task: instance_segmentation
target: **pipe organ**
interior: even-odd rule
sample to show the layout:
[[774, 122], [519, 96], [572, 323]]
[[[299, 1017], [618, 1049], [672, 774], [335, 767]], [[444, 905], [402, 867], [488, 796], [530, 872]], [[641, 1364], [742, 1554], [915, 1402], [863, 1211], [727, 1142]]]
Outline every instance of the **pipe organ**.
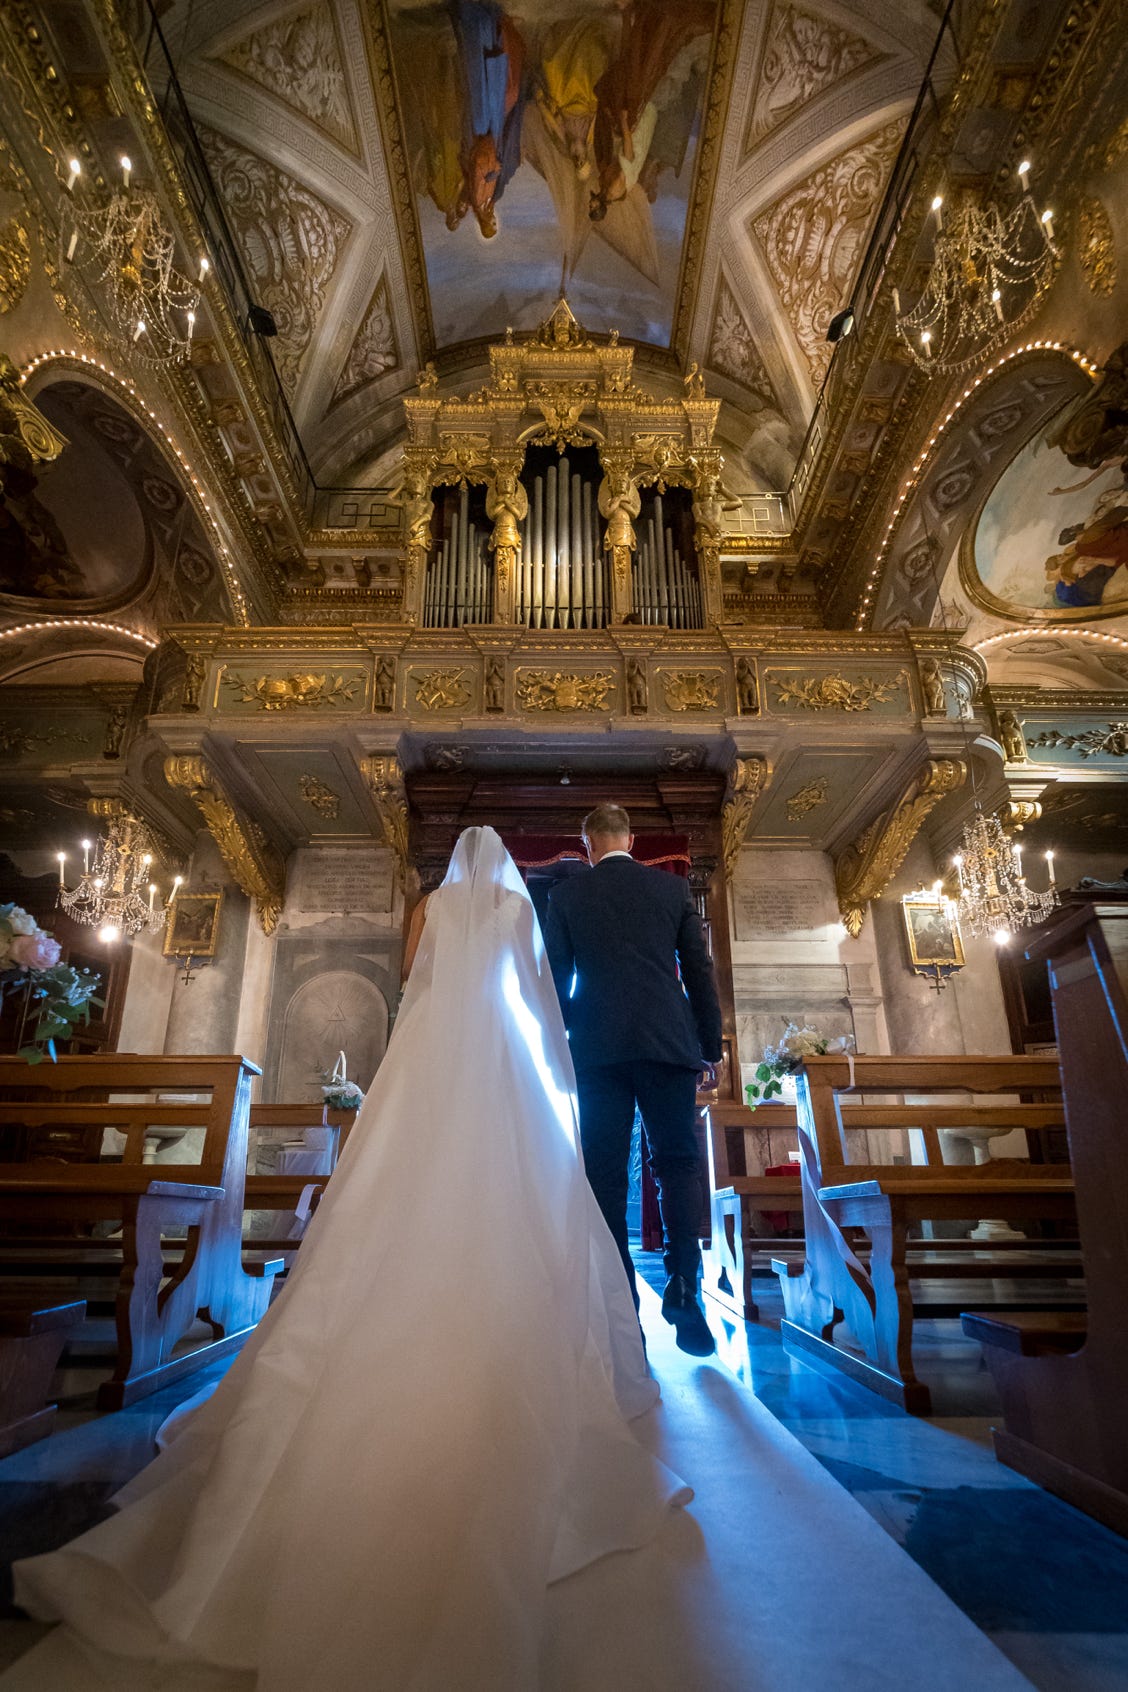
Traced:
[[489, 525], [473, 511], [470, 489], [464, 485], [461, 490], [437, 489], [436, 502], [440, 533], [429, 558], [424, 603], [424, 625], [442, 627], [490, 622], [492, 615], [492, 563], [489, 548]]
[[668, 511], [669, 498], [656, 491], [650, 498], [645, 498], [637, 527], [639, 542], [632, 569], [633, 584], [632, 601], [635, 613], [643, 623], [663, 624], [673, 628], [699, 628], [703, 626], [701, 595], [695, 560], [690, 561], [683, 553], [685, 527], [680, 510]]
[[580, 455], [564, 453], [558, 455], [542, 470], [534, 463], [525, 470], [529, 509], [521, 528], [521, 546], [517, 577], [516, 622], [535, 628], [598, 628], [609, 620], [611, 598], [607, 576], [608, 564], [602, 542], [602, 527], [597, 508], [598, 484], [586, 464], [579, 468]]
[[634, 352], [613, 333], [597, 339], [582, 329], [563, 299], [537, 331], [490, 346], [488, 384], [470, 393], [443, 395], [432, 364], [420, 371], [418, 394], [404, 400], [408, 434], [400, 480], [391, 498], [403, 512], [405, 602], [410, 620], [435, 628], [490, 624], [560, 632], [597, 631], [631, 621], [693, 631], [723, 617], [721, 561], [726, 509], [721, 452], [712, 442], [720, 402], [709, 398], [696, 364], [683, 379], [683, 391], [653, 394], [635, 380]]

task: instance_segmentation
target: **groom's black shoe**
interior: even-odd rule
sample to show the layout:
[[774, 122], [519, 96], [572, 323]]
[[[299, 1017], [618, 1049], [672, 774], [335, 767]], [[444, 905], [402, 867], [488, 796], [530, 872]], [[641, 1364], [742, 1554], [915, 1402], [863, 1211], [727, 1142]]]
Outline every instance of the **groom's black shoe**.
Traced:
[[695, 1286], [683, 1276], [673, 1274], [667, 1282], [662, 1301], [662, 1312], [665, 1319], [675, 1327], [677, 1347], [693, 1356], [706, 1357], [715, 1353], [716, 1345], [697, 1300]]

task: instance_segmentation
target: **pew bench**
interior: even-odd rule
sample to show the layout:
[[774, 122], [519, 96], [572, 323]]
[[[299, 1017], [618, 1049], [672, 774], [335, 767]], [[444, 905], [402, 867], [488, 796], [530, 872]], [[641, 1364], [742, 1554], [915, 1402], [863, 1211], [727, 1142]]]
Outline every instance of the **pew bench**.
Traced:
[[[280, 1254], [287, 1269], [343, 1149], [356, 1119], [355, 1111], [335, 1110], [322, 1103], [258, 1104], [251, 1106], [250, 1121], [251, 1148], [245, 1185], [245, 1212], [274, 1212], [278, 1223], [265, 1234], [249, 1229], [244, 1216], [244, 1249], [268, 1250]], [[298, 1171], [263, 1172], [258, 1167], [264, 1142], [297, 1132], [303, 1136], [310, 1130], [325, 1132], [327, 1169], [312, 1174]]]
[[[123, 1140], [120, 1162], [102, 1157], [98, 1162], [10, 1161], [0, 1163], [0, 1266], [24, 1279], [103, 1274], [113, 1287], [117, 1344], [112, 1375], [98, 1390], [99, 1408], [122, 1407], [240, 1346], [266, 1309], [278, 1260], [242, 1266], [241, 1235], [250, 1089], [258, 1068], [239, 1056], [190, 1057], [99, 1054], [30, 1067], [16, 1058], [0, 1058], [0, 1152], [76, 1126], [117, 1129]], [[185, 1353], [181, 1342], [198, 1317], [210, 1325], [213, 1340]], [[157, 1165], [145, 1160], [154, 1132], [171, 1148]], [[182, 1140], [193, 1128], [201, 1138], [199, 1157], [189, 1162]], [[96, 1226], [121, 1230], [113, 1241], [94, 1236]]]
[[65, 1344], [85, 1320], [86, 1304], [82, 1299], [60, 1301], [26, 1292], [0, 1292], [0, 1459], [49, 1435], [53, 1428], [58, 1407], [49, 1401], [52, 1378]]
[[702, 1291], [741, 1320], [758, 1321], [760, 1313], [753, 1294], [753, 1277], [765, 1255], [780, 1249], [780, 1235], [764, 1231], [764, 1216], [773, 1212], [795, 1212], [801, 1209], [801, 1184], [798, 1164], [793, 1176], [770, 1176], [749, 1170], [750, 1139], [775, 1132], [794, 1142], [798, 1127], [795, 1106], [766, 1104], [754, 1110], [724, 1101], [711, 1104], [706, 1113], [710, 1191], [711, 1238], [703, 1253]]
[[[1077, 1279], [1082, 1271], [1075, 1252], [1040, 1252], [1038, 1240], [1026, 1242], [1032, 1258], [1022, 1267], [982, 1242], [983, 1258], [963, 1258], [942, 1239], [922, 1240], [909, 1234], [926, 1223], [963, 1221], [986, 1216], [1010, 1222], [1073, 1222], [1076, 1210], [1069, 1168], [1015, 1158], [962, 1167], [943, 1163], [941, 1128], [1020, 1128], [1028, 1134], [1056, 1130], [1064, 1121], [1056, 1059], [1029, 1057], [913, 1057], [809, 1058], [799, 1081], [799, 1121], [806, 1251], [803, 1265], [777, 1260], [786, 1317], [781, 1327], [785, 1349], [797, 1358], [865, 1385], [914, 1413], [927, 1414], [932, 1406], [928, 1385], [916, 1376], [912, 1358], [913, 1283], [928, 1277], [1012, 1280], [1035, 1277]], [[870, 1129], [917, 1129], [927, 1162], [920, 1164], [875, 1165], [855, 1160], [866, 1153]], [[951, 1103], [949, 1096], [960, 1091], [979, 1096], [999, 1093], [1040, 1096], [1037, 1103]], [[943, 1103], [873, 1104], [872, 1094], [949, 1095]], [[835, 1342], [834, 1329], [841, 1320], [849, 1326], [861, 1354]], [[1029, 1307], [1030, 1301], [1004, 1295], [999, 1302]]]

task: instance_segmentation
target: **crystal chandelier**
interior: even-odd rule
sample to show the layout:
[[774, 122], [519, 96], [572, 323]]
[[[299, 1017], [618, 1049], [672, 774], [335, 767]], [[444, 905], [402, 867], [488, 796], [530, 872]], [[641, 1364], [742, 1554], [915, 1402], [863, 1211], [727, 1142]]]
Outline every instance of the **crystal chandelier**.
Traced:
[[933, 256], [924, 289], [912, 310], [902, 311], [899, 292], [892, 290], [896, 330], [914, 361], [922, 369], [945, 374], [959, 372], [976, 363], [1030, 318], [1049, 282], [1061, 249], [1055, 245], [1052, 212], [1038, 210], [1029, 192], [1030, 162], [1024, 159], [1018, 170], [1022, 197], [1007, 215], [995, 205], [978, 206], [968, 197], [946, 217], [942, 195], [937, 195], [930, 205], [935, 224]]
[[[85, 208], [73, 198], [73, 189], [80, 172], [79, 160], [71, 159], [67, 187], [72, 193], [62, 221], [61, 240], [64, 259], [83, 266], [93, 284], [102, 285], [112, 322], [142, 360], [154, 364], [175, 361], [187, 354], [193, 335], [201, 288], [180, 272], [174, 264], [175, 239], [165, 223], [154, 193], [131, 186], [131, 161], [122, 156], [123, 186], [99, 204]], [[208, 260], [200, 262], [200, 282], [206, 276]]]
[[964, 829], [960, 853], [953, 859], [959, 882], [958, 910], [961, 920], [974, 935], [989, 935], [1003, 945], [1015, 929], [1040, 921], [1061, 903], [1054, 878], [1053, 851], [1047, 851], [1048, 887], [1040, 894], [1029, 887], [1022, 866], [1022, 849], [1008, 837], [997, 815], [985, 816], [977, 804], [972, 817]]
[[100, 928], [99, 938], [110, 943], [146, 928], [157, 929], [164, 923], [183, 878], [176, 876], [168, 906], [156, 904], [157, 886], [150, 879], [153, 861], [152, 843], [145, 825], [129, 815], [112, 817], [105, 836], [94, 842], [82, 841], [84, 868], [76, 887], [68, 888], [65, 883], [65, 853], [58, 853], [59, 873], [58, 905], [77, 922]]

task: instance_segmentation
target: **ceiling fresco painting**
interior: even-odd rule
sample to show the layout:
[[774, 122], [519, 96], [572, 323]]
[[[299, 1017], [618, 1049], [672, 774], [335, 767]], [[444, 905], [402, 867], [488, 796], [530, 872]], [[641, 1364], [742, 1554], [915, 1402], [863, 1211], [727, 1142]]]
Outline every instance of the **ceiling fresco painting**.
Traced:
[[438, 345], [536, 327], [564, 292], [584, 325], [662, 346], [670, 344], [678, 278], [717, 12], [716, 0], [638, 0], [628, 6], [597, 0], [530, 0], [505, 8], [488, 0], [452, 0], [449, 5], [392, 0], [389, 7], [393, 51], [426, 262], [435, 337]]
[[967, 590], [987, 608], [1025, 621], [1032, 612], [1057, 620], [1128, 614], [1128, 486], [1123, 465], [1111, 464], [1095, 469], [1077, 468], [1052, 441], [1053, 428], [1034, 437], [1011, 462], [986, 500], [963, 562]]

